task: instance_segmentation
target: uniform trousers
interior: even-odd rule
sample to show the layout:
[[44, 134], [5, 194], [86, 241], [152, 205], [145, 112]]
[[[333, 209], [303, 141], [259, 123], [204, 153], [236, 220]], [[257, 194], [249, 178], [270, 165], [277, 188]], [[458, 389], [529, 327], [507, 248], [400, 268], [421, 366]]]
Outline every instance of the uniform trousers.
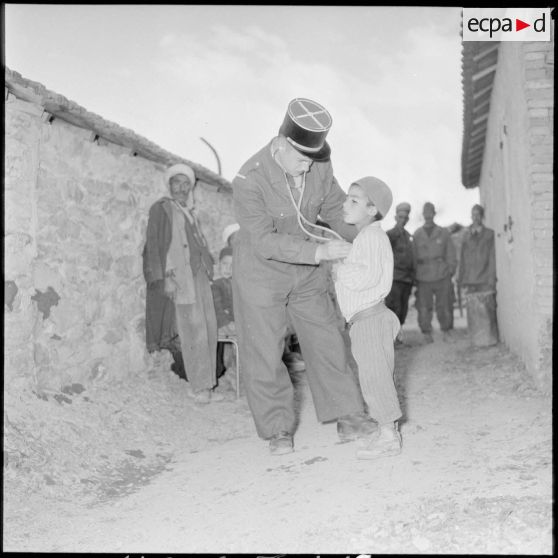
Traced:
[[351, 340], [352, 352], [358, 366], [358, 375], [363, 396], [368, 408], [369, 415], [380, 424], [384, 424], [398, 420], [402, 416], [394, 380], [395, 361], [394, 356], [394, 341], [400, 330], [400, 325], [398, 317], [381, 302], [358, 314], [351, 320], [349, 333]]
[[258, 435], [265, 440], [282, 431], [293, 433], [296, 423], [293, 386], [287, 369], [282, 360], [284, 341], [289, 321], [296, 332], [306, 366], [306, 375], [315, 408], [317, 419], [322, 422], [330, 421], [342, 416], [362, 412], [364, 406], [357, 379], [348, 364], [345, 344], [339, 330], [333, 304], [327, 292], [324, 271], [317, 267], [289, 265], [280, 279], [271, 277], [268, 283], [251, 283], [246, 276], [233, 281], [235, 320], [243, 363], [243, 372], [248, 403], [252, 413]]
[[401, 325], [404, 324], [408, 311], [408, 303], [413, 283], [394, 280], [390, 292], [386, 298], [385, 303], [390, 310], [395, 313], [398, 318]]
[[435, 298], [436, 315], [442, 331], [448, 331], [453, 326], [453, 285], [450, 276], [436, 281], [419, 281], [417, 289], [417, 302], [418, 322], [422, 333], [432, 333], [433, 299]]

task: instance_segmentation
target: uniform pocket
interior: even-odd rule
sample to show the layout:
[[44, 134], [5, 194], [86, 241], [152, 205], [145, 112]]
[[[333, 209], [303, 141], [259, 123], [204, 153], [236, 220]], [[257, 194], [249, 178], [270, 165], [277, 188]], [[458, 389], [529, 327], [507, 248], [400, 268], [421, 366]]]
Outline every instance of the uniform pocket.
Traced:
[[306, 218], [313, 223], [316, 221], [320, 211], [322, 203], [321, 199], [312, 199], [307, 203], [306, 209], [304, 213]]
[[273, 216], [273, 231], [282, 234], [292, 234], [296, 233], [298, 228], [296, 215], [282, 215], [280, 216]]

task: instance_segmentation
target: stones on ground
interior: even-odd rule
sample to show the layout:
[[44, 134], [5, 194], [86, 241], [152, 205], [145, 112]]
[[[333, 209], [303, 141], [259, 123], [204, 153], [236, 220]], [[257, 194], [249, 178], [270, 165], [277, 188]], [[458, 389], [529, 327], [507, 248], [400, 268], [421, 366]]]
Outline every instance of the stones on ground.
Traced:
[[139, 458], [144, 458], [146, 457], [142, 450], [126, 450], [125, 453], [131, 456]]
[[62, 394], [56, 394], [53, 396], [56, 401], [61, 404], [65, 403], [72, 404], [72, 400], [68, 397]]
[[85, 389], [85, 388], [82, 384], [78, 383], [72, 383], [71, 385], [67, 385], [65, 386], [61, 389], [62, 393], [69, 395], [79, 394], [86, 390]]

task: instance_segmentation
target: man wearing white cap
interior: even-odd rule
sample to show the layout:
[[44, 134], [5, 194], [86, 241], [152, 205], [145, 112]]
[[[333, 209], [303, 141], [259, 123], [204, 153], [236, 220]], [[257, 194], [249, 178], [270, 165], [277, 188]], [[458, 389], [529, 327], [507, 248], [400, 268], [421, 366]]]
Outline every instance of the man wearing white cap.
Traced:
[[190, 393], [197, 404], [223, 399], [222, 395], [212, 392], [216, 382], [216, 362], [217, 328], [215, 311], [210, 284], [213, 273], [213, 260], [193, 210], [194, 201], [193, 194], [196, 178], [192, 168], [184, 164], [176, 164], [167, 169], [164, 180], [171, 194], [161, 198], [151, 206], [147, 225], [146, 242], [143, 253], [143, 271], [147, 283], [146, 300], [146, 343], [149, 352], [165, 349], [170, 350], [175, 361], [172, 369], [186, 379], [184, 364], [187, 368]]
[[247, 397], [259, 436], [269, 440], [272, 455], [293, 452], [293, 435], [295, 427], [293, 387], [282, 358], [285, 336], [289, 321], [294, 326], [306, 364], [306, 372], [318, 420], [322, 422], [337, 420], [338, 434], [345, 441], [373, 431], [376, 425], [363, 412], [363, 402], [356, 378], [347, 364], [346, 348], [336, 323], [335, 311], [327, 291], [327, 279], [321, 261], [346, 257], [352, 245], [344, 240], [315, 241], [319, 236], [311, 232], [319, 216], [335, 231], [351, 241], [357, 233], [356, 228], [343, 222], [342, 207], [345, 196], [334, 177], [329, 157], [330, 149], [325, 140], [331, 125], [331, 116], [325, 108], [311, 100], [298, 98], [290, 102], [278, 136], [274, 138], [243, 165], [233, 181], [235, 212], [240, 228], [234, 248], [233, 294], [237, 328], [244, 364]]

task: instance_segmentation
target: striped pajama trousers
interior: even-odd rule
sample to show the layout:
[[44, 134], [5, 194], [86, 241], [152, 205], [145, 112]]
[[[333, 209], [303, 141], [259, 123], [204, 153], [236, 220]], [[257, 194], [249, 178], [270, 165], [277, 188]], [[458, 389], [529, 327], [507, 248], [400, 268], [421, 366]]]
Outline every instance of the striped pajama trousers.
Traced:
[[394, 380], [394, 341], [401, 328], [398, 317], [381, 302], [370, 308], [358, 313], [351, 318], [349, 333], [351, 340], [351, 350], [358, 367], [358, 374], [363, 397], [368, 407], [370, 416], [380, 424], [384, 424], [398, 420], [402, 416]]

